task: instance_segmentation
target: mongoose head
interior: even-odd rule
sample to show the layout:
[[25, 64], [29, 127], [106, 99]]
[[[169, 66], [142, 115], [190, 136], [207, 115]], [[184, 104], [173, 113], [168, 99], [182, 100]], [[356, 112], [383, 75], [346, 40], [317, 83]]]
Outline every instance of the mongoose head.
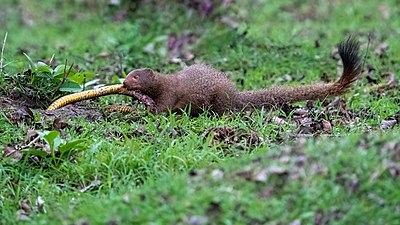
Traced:
[[123, 84], [128, 90], [132, 90], [139, 91], [143, 93], [145, 93], [153, 88], [153, 87], [155, 83], [155, 76], [154, 72], [150, 69], [146, 68], [140, 68], [142, 69], [137, 69], [130, 72], [127, 76]]

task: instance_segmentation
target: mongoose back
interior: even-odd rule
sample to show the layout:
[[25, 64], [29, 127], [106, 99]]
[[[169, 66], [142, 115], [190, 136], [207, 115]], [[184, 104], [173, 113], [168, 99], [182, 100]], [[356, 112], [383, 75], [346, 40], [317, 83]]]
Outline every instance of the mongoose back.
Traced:
[[324, 99], [328, 97], [342, 95], [350, 88], [352, 83], [357, 79], [362, 69], [359, 53], [360, 44], [355, 39], [350, 37], [338, 45], [338, 51], [343, 64], [343, 71], [341, 77], [335, 82], [323, 84], [316, 84], [287, 87], [274, 87], [258, 90], [238, 91], [233, 82], [229, 80], [228, 75], [204, 64], [195, 64], [173, 74], [162, 74], [147, 68], [137, 69], [130, 72], [123, 84], [129, 90], [136, 91], [148, 96], [154, 100], [155, 104], [152, 113], [173, 112], [181, 112], [186, 109], [193, 116], [199, 115], [206, 109], [219, 115], [229, 111], [238, 111], [264, 107], [267, 108], [278, 107], [285, 103], [307, 100]]

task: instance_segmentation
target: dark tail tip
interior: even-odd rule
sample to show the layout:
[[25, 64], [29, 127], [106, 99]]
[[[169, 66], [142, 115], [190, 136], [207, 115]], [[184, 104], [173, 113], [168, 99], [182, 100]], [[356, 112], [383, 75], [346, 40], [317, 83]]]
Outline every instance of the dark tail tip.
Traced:
[[362, 66], [361, 59], [359, 54], [360, 44], [353, 36], [349, 36], [346, 40], [342, 41], [338, 46], [338, 51], [340, 56], [343, 63], [343, 72], [342, 76], [338, 82], [344, 89], [348, 88], [354, 81], [356, 81], [362, 70]]

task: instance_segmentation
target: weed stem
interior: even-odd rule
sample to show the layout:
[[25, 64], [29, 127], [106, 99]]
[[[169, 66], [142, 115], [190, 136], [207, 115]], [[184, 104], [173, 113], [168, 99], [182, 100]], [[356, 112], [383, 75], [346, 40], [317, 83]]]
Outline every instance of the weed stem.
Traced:
[[1, 53], [0, 64], [0, 74], [4, 73], [3, 72], [3, 68], [4, 52], [5, 44], [7, 39], [8, 33], [7, 31], [5, 34], [5, 36], [3, 42]]

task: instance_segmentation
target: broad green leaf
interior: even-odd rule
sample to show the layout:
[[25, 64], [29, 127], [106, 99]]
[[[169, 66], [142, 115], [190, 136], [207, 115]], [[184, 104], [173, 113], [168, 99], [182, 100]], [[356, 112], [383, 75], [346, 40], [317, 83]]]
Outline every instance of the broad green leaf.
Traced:
[[52, 150], [57, 150], [62, 143], [63, 141], [60, 136], [57, 136], [54, 140], [54, 147], [53, 145], [54, 149]]
[[70, 68], [65, 68], [65, 65], [63, 64], [59, 65], [53, 70], [53, 77], [57, 79], [62, 79], [64, 76], [64, 70], [66, 70]]
[[36, 150], [32, 149], [30, 150], [22, 151], [22, 153], [29, 156], [29, 155], [33, 155], [41, 157], [45, 157], [47, 156], [47, 152], [42, 150]]
[[78, 83], [71, 81], [68, 80], [64, 82], [60, 89], [60, 91], [68, 92], [72, 92], [74, 93], [82, 91], [82, 88]]
[[93, 72], [82, 72], [78, 73], [72, 74], [68, 76], [68, 80], [73, 81], [79, 84], [83, 84], [85, 82], [90, 80], [95, 77], [96, 74]]
[[41, 72], [52, 73], [53, 71], [51, 67], [43, 62], [38, 62], [37, 65], [37, 72], [39, 73]]
[[117, 84], [121, 84], [122, 83], [121, 80], [118, 76], [114, 75], [112, 78], [112, 83]]
[[48, 135], [50, 132], [51, 131], [45, 130], [43, 131], [37, 131], [38, 135], [43, 139], [44, 139], [44, 136]]
[[51, 73], [47, 72], [37, 72], [35, 76], [36, 77], [44, 78], [48, 78], [52, 79], [52, 77]]
[[54, 130], [52, 131], [46, 131], [42, 133], [43, 132], [39, 132], [39, 135], [44, 134], [42, 137], [44, 138], [49, 145], [52, 152], [56, 149], [57, 149], [61, 142], [60, 133], [58, 131]]
[[60, 64], [62, 65], [58, 65], [53, 71], [53, 78], [60, 82], [64, 79], [64, 72], [69, 74], [68, 75], [68, 79], [70, 79], [70, 77], [78, 73], [73, 69], [68, 73], [69, 68], [70, 70], [70, 66], [67, 65], [65, 68], [65, 64]]
[[77, 139], [79, 140], [72, 141], [65, 144], [59, 147], [59, 150], [61, 154], [67, 153], [68, 152], [78, 147], [77, 146], [81, 143], [85, 141], [82, 139]]

